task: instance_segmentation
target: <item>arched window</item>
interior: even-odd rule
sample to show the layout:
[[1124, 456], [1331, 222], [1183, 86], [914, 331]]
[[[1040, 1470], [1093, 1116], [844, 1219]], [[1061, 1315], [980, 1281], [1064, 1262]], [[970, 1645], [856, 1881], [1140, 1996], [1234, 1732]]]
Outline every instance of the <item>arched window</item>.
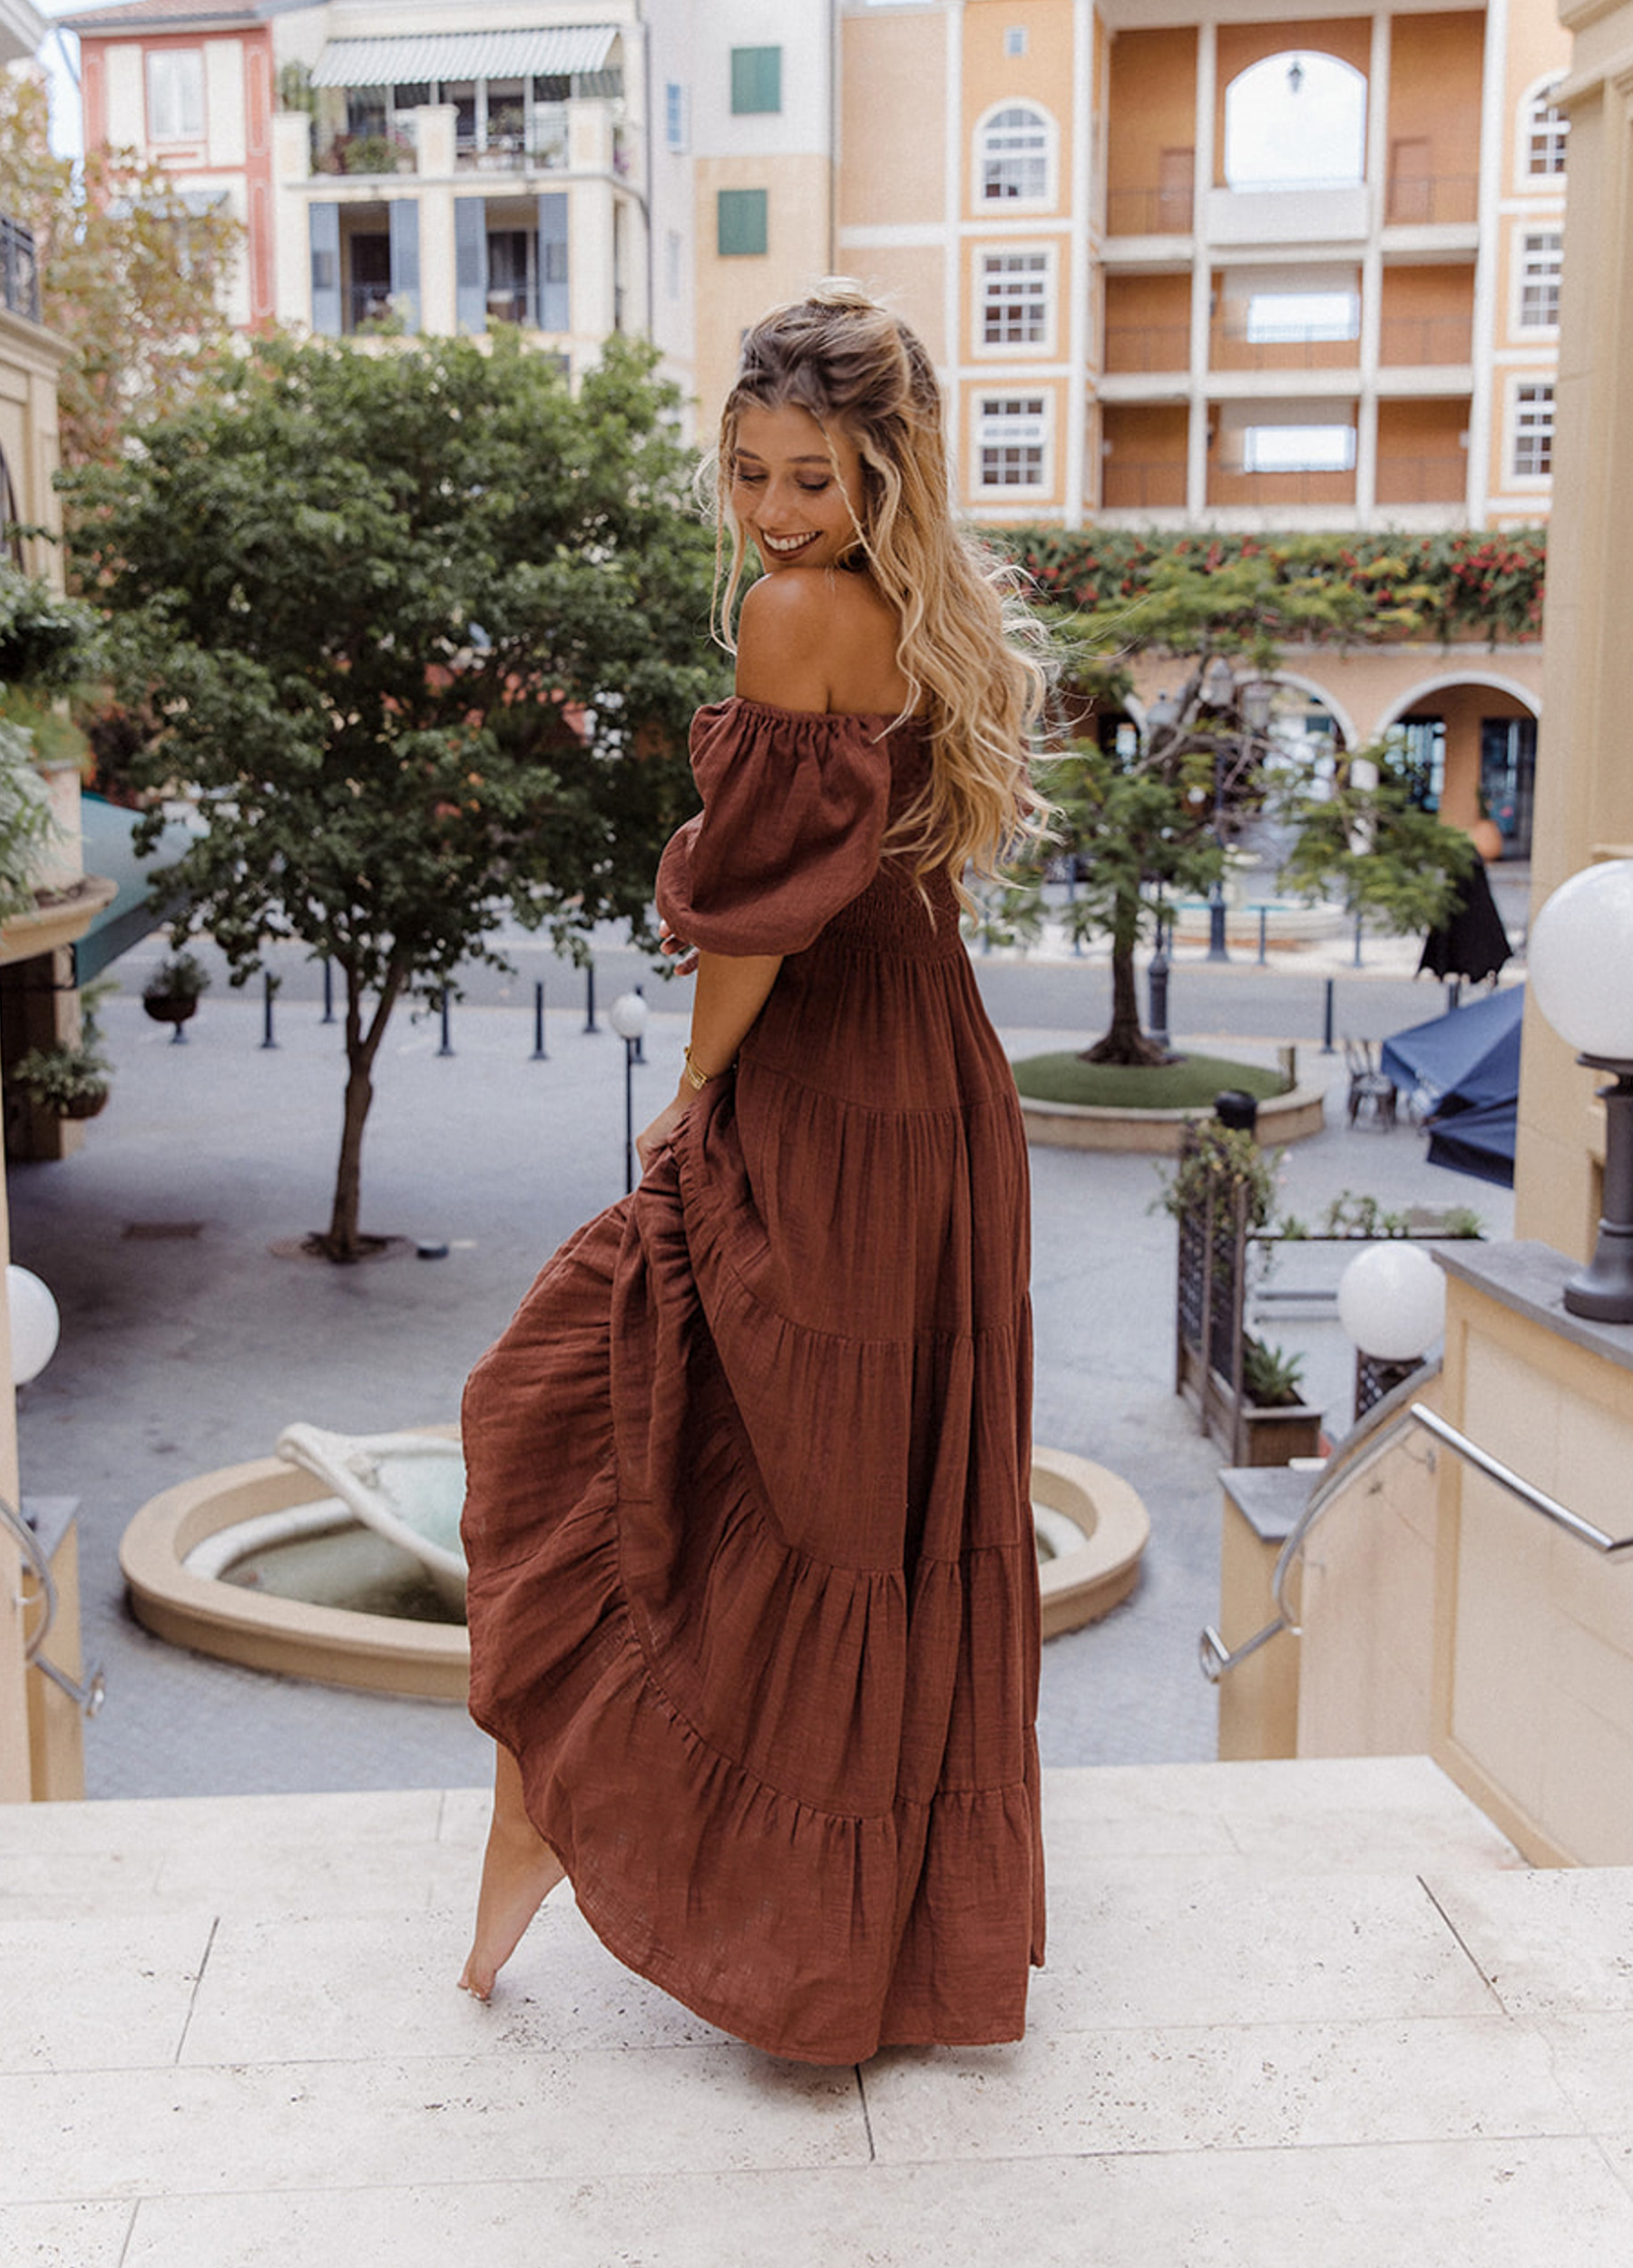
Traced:
[[1569, 116], [1557, 108], [1553, 98], [1561, 81], [1557, 74], [1531, 94], [1526, 105], [1523, 143], [1523, 170], [1529, 177], [1560, 176], [1565, 174]]
[[1252, 64], [1227, 85], [1225, 102], [1225, 179], [1229, 187], [1240, 191], [1353, 187], [1364, 180], [1367, 81], [1354, 67], [1328, 54], [1285, 51]]
[[978, 202], [983, 205], [1019, 202], [1040, 205], [1050, 200], [1054, 135], [1052, 122], [1044, 112], [1031, 105], [1009, 104], [990, 114], [979, 127], [976, 139]]

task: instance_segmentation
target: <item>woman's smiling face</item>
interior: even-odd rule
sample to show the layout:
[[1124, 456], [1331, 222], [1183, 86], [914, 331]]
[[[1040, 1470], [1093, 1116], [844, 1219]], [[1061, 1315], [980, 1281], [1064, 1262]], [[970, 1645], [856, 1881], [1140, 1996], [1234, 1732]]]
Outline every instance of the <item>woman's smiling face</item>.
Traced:
[[807, 411], [792, 406], [776, 409], [746, 404], [738, 415], [729, 498], [738, 523], [754, 543], [768, 572], [791, 566], [832, 567], [855, 546], [863, 498], [862, 467], [858, 453], [839, 429], [826, 434]]

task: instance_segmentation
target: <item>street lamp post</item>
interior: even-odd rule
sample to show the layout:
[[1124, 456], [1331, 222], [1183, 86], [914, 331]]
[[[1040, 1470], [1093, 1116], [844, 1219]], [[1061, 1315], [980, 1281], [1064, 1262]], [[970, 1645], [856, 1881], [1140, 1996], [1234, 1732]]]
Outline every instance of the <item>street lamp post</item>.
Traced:
[[[1213, 829], [1221, 861], [1221, 871], [1210, 885], [1208, 912], [1209, 926], [1208, 962], [1224, 963], [1230, 961], [1227, 933], [1227, 903], [1222, 866], [1226, 854], [1223, 753], [1217, 734], [1213, 745]], [[1232, 716], [1237, 708], [1237, 685], [1230, 664], [1221, 654], [1212, 657], [1203, 674], [1202, 689], [1211, 709]]]
[[647, 1003], [638, 992], [621, 994], [611, 1005], [608, 1017], [616, 1034], [623, 1041], [625, 1049], [625, 1194], [631, 1192], [636, 1180], [633, 1115], [633, 1070], [649, 1014]]

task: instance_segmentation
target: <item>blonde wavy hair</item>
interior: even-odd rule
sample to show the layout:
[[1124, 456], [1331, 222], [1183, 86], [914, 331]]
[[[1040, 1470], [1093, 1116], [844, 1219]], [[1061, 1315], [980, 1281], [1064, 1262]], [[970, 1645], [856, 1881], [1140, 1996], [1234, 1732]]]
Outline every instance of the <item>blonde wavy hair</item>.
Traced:
[[716, 637], [735, 653], [734, 623], [748, 542], [729, 502], [739, 411], [797, 406], [814, 417], [832, 446], [836, 429], [858, 451], [863, 474], [863, 509], [847, 563], [865, 563], [900, 622], [895, 658], [909, 685], [904, 718], [927, 699], [933, 757], [927, 785], [893, 826], [885, 846], [907, 859], [921, 887], [930, 872], [947, 866], [964, 902], [963, 871], [995, 878], [1001, 858], [1046, 833], [1049, 807], [1032, 784], [1027, 750], [1044, 704], [1046, 637], [1022, 601], [1019, 573], [960, 533], [953, 519], [940, 390], [924, 345], [905, 324], [846, 278], [825, 279], [807, 298], [772, 309], [745, 335], [737, 377], [723, 407], [719, 439], [699, 478], [712, 501], [717, 534]]

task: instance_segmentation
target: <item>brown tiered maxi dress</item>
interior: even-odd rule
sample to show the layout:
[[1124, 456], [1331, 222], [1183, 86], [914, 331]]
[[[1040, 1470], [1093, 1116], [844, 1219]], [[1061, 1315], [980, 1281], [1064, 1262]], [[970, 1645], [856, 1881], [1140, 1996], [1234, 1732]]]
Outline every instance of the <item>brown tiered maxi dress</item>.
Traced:
[[658, 904], [678, 935], [715, 953], [787, 956], [731, 1076], [709, 1083], [633, 1194], [583, 1227], [549, 1263], [465, 1390], [473, 1715], [519, 1759], [529, 1813], [566, 1866], [581, 1911], [614, 1954], [710, 2021], [775, 2054], [823, 2064], [861, 2060], [883, 2044], [996, 2043], [1022, 2034], [1029, 1965], [1042, 1960], [1043, 1909], [1035, 1719], [1040, 1614], [1028, 1484], [1031, 1362], [1025, 1150], [1012, 1078], [973, 985], [947, 876], [932, 885], [933, 916], [881, 839], [928, 761], [923, 726], [729, 700], [698, 713], [691, 757], [705, 810], [670, 842], [659, 874]]

